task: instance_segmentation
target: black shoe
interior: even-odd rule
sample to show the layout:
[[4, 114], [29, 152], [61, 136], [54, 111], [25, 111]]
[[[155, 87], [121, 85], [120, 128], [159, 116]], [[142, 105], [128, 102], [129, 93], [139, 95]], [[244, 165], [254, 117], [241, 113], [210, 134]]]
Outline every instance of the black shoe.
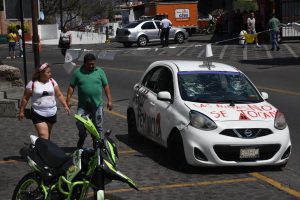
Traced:
[[277, 47], [277, 51], [281, 50], [280, 49], [280, 47]]
[[274, 48], [271, 48], [270, 51], [274, 51]]

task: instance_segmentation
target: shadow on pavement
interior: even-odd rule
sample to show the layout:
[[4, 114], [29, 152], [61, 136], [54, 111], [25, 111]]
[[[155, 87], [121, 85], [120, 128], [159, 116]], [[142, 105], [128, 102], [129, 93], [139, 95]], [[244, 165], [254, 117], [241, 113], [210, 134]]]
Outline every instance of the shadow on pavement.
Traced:
[[128, 137], [128, 135], [116, 135], [117, 139], [130, 147], [138, 152], [143, 155], [135, 155], [138, 157], [147, 157], [160, 165], [164, 167], [172, 170], [189, 174], [239, 174], [256, 172], [269, 171], [281, 171], [280, 167], [269, 166], [259, 167], [199, 167], [189, 166], [186, 168], [180, 169], [176, 166], [172, 166], [168, 161], [167, 153], [166, 149], [149, 140], [145, 138], [141, 138], [141, 139], [137, 141]]
[[259, 69], [266, 69], [276, 67], [285, 67], [288, 65], [295, 66], [299, 66], [300, 60], [300, 58], [288, 57], [284, 57], [286, 58], [280, 58], [266, 59], [248, 60], [240, 60], [240, 63], [246, 64], [257, 65], [272, 65], [270, 66], [269, 66], [261, 68], [256, 68]]

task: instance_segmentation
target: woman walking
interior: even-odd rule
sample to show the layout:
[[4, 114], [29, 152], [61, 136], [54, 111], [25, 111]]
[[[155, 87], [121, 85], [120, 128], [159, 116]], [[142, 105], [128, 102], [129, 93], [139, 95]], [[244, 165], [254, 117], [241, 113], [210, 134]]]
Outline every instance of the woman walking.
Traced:
[[36, 70], [31, 81], [27, 85], [22, 98], [19, 112], [18, 117], [21, 121], [24, 117], [24, 111], [29, 100], [31, 97], [31, 113], [32, 121], [34, 125], [39, 137], [46, 139], [50, 139], [50, 136], [53, 125], [56, 121], [57, 106], [56, 105], [56, 97], [63, 106], [66, 112], [69, 114], [70, 110], [60, 89], [56, 81], [52, 77], [50, 66], [48, 63], [44, 63]]

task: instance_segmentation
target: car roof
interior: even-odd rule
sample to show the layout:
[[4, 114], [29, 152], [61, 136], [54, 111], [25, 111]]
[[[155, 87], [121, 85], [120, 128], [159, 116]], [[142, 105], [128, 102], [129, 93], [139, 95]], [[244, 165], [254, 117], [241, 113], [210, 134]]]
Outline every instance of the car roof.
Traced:
[[178, 72], [179, 71], [222, 71], [235, 72], [239, 72], [241, 71], [232, 66], [222, 63], [215, 62], [211, 62], [209, 65], [208, 62], [202, 61], [198, 61], [178, 60], [163, 60], [161, 61], [157, 61], [151, 64], [153, 65], [150, 66], [166, 65], [171, 66], [169, 67], [176, 68]]

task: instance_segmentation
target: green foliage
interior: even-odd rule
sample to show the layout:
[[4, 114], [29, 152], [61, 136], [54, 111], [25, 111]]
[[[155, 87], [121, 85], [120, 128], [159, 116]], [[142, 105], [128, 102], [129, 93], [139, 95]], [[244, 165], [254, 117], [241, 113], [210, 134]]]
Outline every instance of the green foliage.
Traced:
[[[11, 23], [10, 25], [9, 23], [8, 30], [11, 32], [17, 33], [17, 29], [18, 31], [17, 26], [18, 25], [20, 25], [21, 28], [21, 25], [16, 23]], [[29, 31], [29, 25], [26, 23], [24, 23], [24, 33], [28, 33]]]
[[241, 11], [248, 11], [246, 12], [252, 11], [256, 11], [258, 10], [258, 6], [257, 2], [245, 0], [238, 0], [233, 3], [235, 4], [234, 7], [236, 8], [240, 8]]

